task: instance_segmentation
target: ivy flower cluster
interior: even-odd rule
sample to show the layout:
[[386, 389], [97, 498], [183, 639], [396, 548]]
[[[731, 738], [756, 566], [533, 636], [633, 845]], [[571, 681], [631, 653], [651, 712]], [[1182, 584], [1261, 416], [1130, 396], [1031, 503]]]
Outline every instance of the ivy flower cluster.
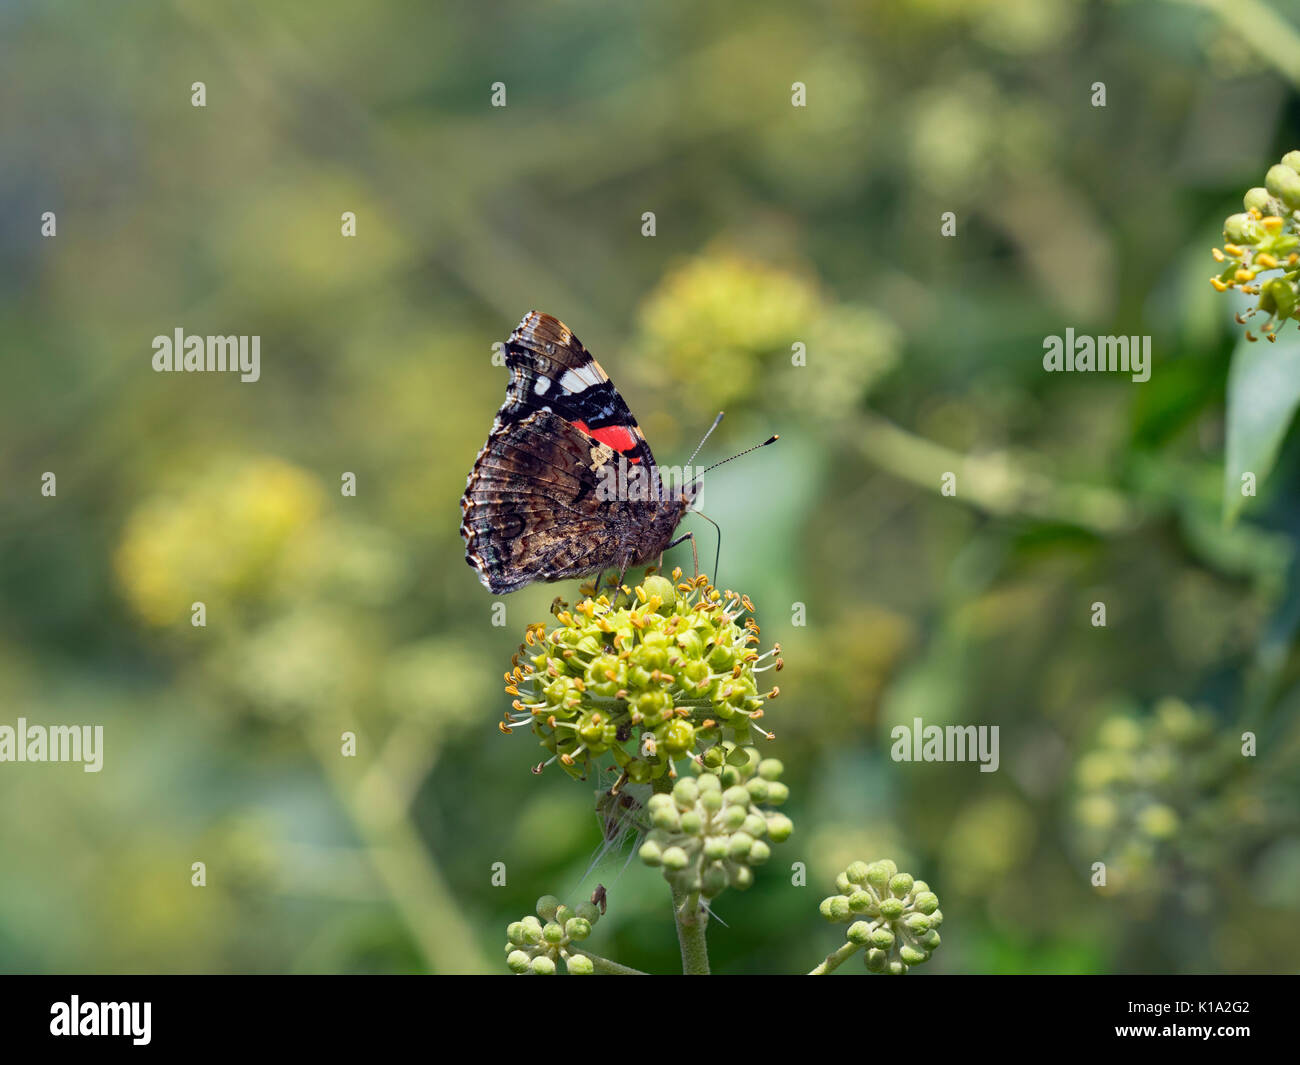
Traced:
[[591, 975], [596, 971], [597, 959], [583, 951], [578, 945], [589, 937], [600, 916], [600, 911], [595, 903], [583, 902], [574, 907], [563, 905], [553, 894], [539, 898], [537, 905], [537, 916], [528, 916], [507, 926], [507, 965], [515, 974], [554, 975], [561, 963], [570, 975]]
[[[1300, 151], [1291, 151], [1267, 171], [1264, 186], [1249, 189], [1243, 199], [1244, 211], [1227, 217], [1224, 227], [1225, 244], [1211, 253], [1224, 266], [1219, 275], [1210, 279], [1213, 287], [1220, 292], [1235, 289], [1258, 298], [1256, 305], [1237, 318], [1240, 325], [1259, 312], [1268, 318], [1261, 331], [1270, 341], [1275, 340], [1277, 328], [1289, 318], [1300, 318]], [[1253, 342], [1259, 338], [1247, 329], [1245, 336]]]
[[1165, 853], [1172, 845], [1194, 846], [1197, 840], [1214, 836], [1217, 807], [1206, 799], [1220, 789], [1222, 770], [1212, 714], [1167, 697], [1148, 715], [1112, 714], [1102, 722], [1091, 749], [1080, 758], [1075, 771], [1076, 792], [1074, 815], [1083, 853], [1105, 860], [1110, 867], [1110, 886], [1118, 890], [1136, 890], [1157, 886]]
[[761, 809], [759, 803], [779, 805], [788, 797], [788, 789], [779, 779], [784, 769], [778, 759], [759, 759], [756, 749], [733, 747], [722, 756], [724, 766], [720, 772], [703, 771], [696, 777], [682, 777], [669, 792], [653, 794], [646, 805], [651, 827], [638, 855], [646, 865], [662, 869], [664, 877], [679, 895], [697, 894], [708, 901], [729, 887], [745, 890], [753, 883], [753, 868], [770, 858], [770, 844], [785, 841], [794, 829], [790, 819], [777, 811]]
[[943, 920], [938, 898], [925, 882], [899, 872], [896, 863], [887, 859], [868, 863], [860, 861], [852, 863], [835, 878], [838, 893], [823, 900], [819, 911], [831, 923], [849, 922], [845, 945], [828, 957], [815, 973], [828, 972], [860, 949], [865, 949], [864, 963], [869, 972], [900, 975], [928, 960], [940, 943], [938, 929]]
[[584, 599], [571, 609], [557, 602], [555, 627], [531, 625], [505, 679], [513, 704], [500, 727], [506, 733], [529, 726], [551, 756], [536, 769], [558, 762], [572, 777], [585, 779], [593, 759], [608, 754], [622, 772], [620, 782], [644, 783], [677, 775], [674, 762], [685, 757], [697, 761], [725, 740], [743, 746], [756, 736], [773, 737], [759, 725], [766, 702], [780, 694], [777, 687], [761, 692], [759, 673], [782, 668], [779, 645], [759, 654], [759, 630], [749, 597], [711, 587], [706, 576], [684, 581], [675, 569], [672, 580], [654, 574], [626, 593], [625, 605], [605, 594]]

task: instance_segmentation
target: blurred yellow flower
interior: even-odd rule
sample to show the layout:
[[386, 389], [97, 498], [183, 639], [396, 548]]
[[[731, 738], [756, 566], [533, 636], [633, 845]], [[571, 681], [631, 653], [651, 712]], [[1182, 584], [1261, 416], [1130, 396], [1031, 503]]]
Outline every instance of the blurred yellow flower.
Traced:
[[815, 284], [791, 273], [725, 250], [703, 253], [669, 271], [642, 305], [640, 327], [648, 356], [666, 366], [673, 380], [691, 382], [686, 395], [702, 409], [713, 410], [749, 397], [763, 375], [758, 361], [779, 350], [789, 354], [795, 341], [806, 341], [822, 307]]
[[128, 518], [113, 561], [117, 578], [132, 608], [149, 624], [166, 626], [186, 616], [195, 600], [208, 604], [265, 597], [281, 557], [297, 549], [302, 532], [319, 518], [324, 494], [317, 481], [305, 472], [276, 458], [257, 458], [232, 467], [224, 465], [195, 479], [182, 491], [159, 495], [140, 504]]

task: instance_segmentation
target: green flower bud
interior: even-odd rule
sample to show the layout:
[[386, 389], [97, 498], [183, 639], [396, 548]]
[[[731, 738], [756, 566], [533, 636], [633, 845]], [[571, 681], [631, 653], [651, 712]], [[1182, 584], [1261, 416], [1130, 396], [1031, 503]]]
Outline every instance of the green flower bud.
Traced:
[[673, 789], [672, 796], [674, 801], [678, 804], [679, 808], [684, 810], [688, 807], [694, 805], [700, 794], [700, 786], [696, 778], [686, 777], [677, 781]]
[[739, 890], [746, 890], [753, 884], [753, 871], [746, 865], [736, 865], [728, 868], [731, 886]]
[[517, 974], [521, 974], [525, 972], [530, 968], [531, 960], [530, 956], [525, 952], [521, 950], [514, 950], [509, 953], [506, 962], [511, 971]]
[[1300, 206], [1300, 174], [1287, 165], [1278, 164], [1271, 167], [1266, 175], [1265, 185], [1270, 193], [1282, 201], [1289, 210]]
[[[1265, 234], [1263, 227], [1251, 214], [1240, 213], [1229, 216], [1225, 221], [1224, 230], [1224, 237], [1235, 244], [1250, 245], [1258, 243]], [[1291, 176], [1300, 178], [1300, 174]]]
[[664, 749], [670, 756], [679, 756], [693, 749], [695, 741], [695, 727], [688, 721], [678, 718], [663, 727], [663, 734], [660, 738]]
[[771, 857], [771, 850], [767, 843], [761, 840], [755, 840], [750, 850], [748, 858], [750, 865], [757, 865], [765, 863]]
[[688, 835], [699, 835], [703, 828], [703, 822], [701, 814], [698, 810], [692, 809], [681, 814], [680, 819], [680, 831]]
[[856, 890], [848, 896], [849, 908], [855, 913], [867, 913], [873, 916], [878, 912], [875, 896], [867, 891]]
[[851, 912], [848, 897], [841, 895], [836, 895], [824, 899], [819, 908], [822, 915], [832, 922], [847, 920]]
[[748, 810], [743, 806], [731, 805], [726, 807], [722, 814], [722, 824], [729, 830], [734, 832], [740, 828], [748, 816]]
[[507, 937], [510, 943], [515, 946], [521, 946], [527, 942], [527, 940], [524, 927], [521, 922], [512, 922], [507, 928]]
[[1260, 187], [1256, 187], [1248, 190], [1243, 199], [1243, 204], [1247, 211], [1258, 210], [1263, 217], [1272, 214], [1271, 197], [1267, 189]]
[[662, 857], [662, 863], [665, 868], [678, 871], [686, 868], [689, 863], [689, 858], [685, 850], [679, 846], [671, 846], [664, 851]]
[[591, 959], [583, 955], [570, 955], [565, 957], [566, 968], [569, 974], [574, 975], [590, 975], [594, 973], [594, 964]]
[[599, 908], [596, 904], [585, 900], [573, 908], [576, 916], [586, 921], [590, 925], [594, 926], [601, 916]]
[[754, 843], [753, 837], [742, 831], [736, 833], [732, 836], [728, 845], [728, 855], [735, 860], [743, 860], [749, 855]]
[[921, 913], [930, 914], [939, 908], [939, 897], [933, 891], [919, 891], [911, 904]]
[[847, 941], [860, 945], [868, 942], [871, 934], [871, 928], [869, 923], [865, 921], [857, 921], [850, 925], [846, 933]]
[[875, 862], [868, 866], [866, 881], [880, 893], [884, 893], [887, 889], [889, 880], [897, 871], [896, 867], [891, 867], [893, 863]]
[[531, 968], [533, 973], [537, 975], [554, 975], [557, 968], [554, 961], [547, 955], [540, 955], [533, 958], [531, 962]]
[[775, 843], [781, 843], [790, 837], [794, 827], [792, 821], [783, 815], [775, 814], [768, 817], [768, 836]]
[[867, 969], [874, 973], [881, 973], [885, 972], [889, 960], [887, 952], [879, 949], [872, 948], [866, 952], [864, 960]]
[[553, 895], [544, 895], [537, 900], [536, 911], [537, 915], [544, 920], [549, 921], [553, 920], [557, 909], [561, 904], [560, 899]]
[[893, 946], [895, 942], [895, 937], [893, 932], [889, 928], [881, 926], [872, 930], [870, 934], [870, 941], [873, 947], [884, 950], [887, 950]]
[[564, 930], [562, 926], [553, 922], [546, 924], [543, 930], [543, 937], [545, 942], [553, 946], [558, 945], [563, 942], [565, 937]]
[[768, 785], [768, 791], [767, 802], [773, 805], [781, 805], [788, 799], [789, 793], [788, 787], [783, 782], [773, 782]]
[[573, 917], [568, 920], [564, 927], [565, 935], [571, 940], [576, 940], [580, 941], [586, 939], [591, 933], [591, 926], [589, 922], [582, 918], [578, 917]]
[[638, 852], [639, 857], [644, 864], [655, 868], [663, 863], [663, 852], [659, 845], [652, 841], [644, 842]]
[[909, 945], [904, 945], [899, 951], [899, 958], [906, 966], [913, 966], [921, 964], [928, 959], [929, 953]]
[[681, 827], [681, 816], [670, 800], [667, 806], [661, 806], [651, 813], [651, 824], [656, 828], [671, 832], [678, 832]]
[[892, 921], [901, 916], [904, 910], [904, 906], [903, 901], [897, 898], [891, 897], [882, 900], [880, 904], [880, 913], [882, 918]]
[[899, 873], [892, 877], [889, 882], [889, 888], [892, 894], [898, 898], [904, 898], [912, 888], [913, 884], [913, 879], [909, 874], [903, 873]]
[[855, 884], [860, 884], [867, 881], [868, 873], [869, 869], [867, 863], [860, 861], [855, 861], [845, 869], [844, 874], [849, 882]]
[[703, 854], [706, 859], [712, 861], [720, 860], [726, 857], [728, 851], [729, 837], [725, 836], [712, 836], [706, 838], [703, 847]]
[[1285, 154], [1282, 158], [1282, 164], [1299, 173], [1300, 173], [1300, 151], [1293, 150]]

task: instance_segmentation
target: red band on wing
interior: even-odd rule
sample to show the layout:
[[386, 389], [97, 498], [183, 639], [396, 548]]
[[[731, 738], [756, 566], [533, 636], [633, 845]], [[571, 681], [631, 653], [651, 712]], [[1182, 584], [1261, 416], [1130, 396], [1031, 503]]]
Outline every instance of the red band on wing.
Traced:
[[[608, 426], [591, 430], [583, 420], [576, 420], [572, 424], [581, 431], [618, 452], [625, 453], [636, 449], [640, 441], [629, 428], [618, 426]], [[639, 457], [633, 457], [629, 461], [633, 463], [641, 462]]]

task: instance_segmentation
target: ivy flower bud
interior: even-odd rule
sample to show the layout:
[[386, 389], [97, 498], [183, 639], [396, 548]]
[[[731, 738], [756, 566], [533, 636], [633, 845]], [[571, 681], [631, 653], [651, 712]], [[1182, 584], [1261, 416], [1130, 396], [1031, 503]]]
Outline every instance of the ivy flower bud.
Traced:
[[1281, 200], [1290, 209], [1300, 208], [1300, 173], [1285, 164], [1276, 164], [1270, 168], [1266, 175], [1265, 186], [1271, 194]]
[[1271, 196], [1268, 190], [1262, 187], [1254, 187], [1247, 191], [1243, 199], [1243, 204], [1247, 212], [1258, 211], [1261, 216], [1271, 214]]
[[572, 975], [590, 975], [594, 973], [594, 964], [591, 959], [583, 955], [566, 955], [565, 960], [567, 972]]

